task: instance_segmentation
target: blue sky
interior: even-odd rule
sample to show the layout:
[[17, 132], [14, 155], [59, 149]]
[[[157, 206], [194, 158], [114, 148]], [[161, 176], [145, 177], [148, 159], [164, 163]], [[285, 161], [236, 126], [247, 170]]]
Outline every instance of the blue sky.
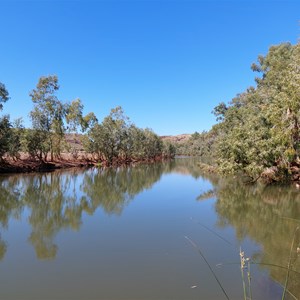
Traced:
[[26, 125], [30, 126], [28, 115], [33, 106], [28, 93], [36, 86], [39, 76], [53, 74], [58, 76], [60, 84], [59, 98], [63, 101], [70, 101], [78, 97], [84, 102], [85, 113], [93, 111], [100, 120], [109, 113], [111, 108], [121, 105], [132, 121], [139, 127], [150, 127], [160, 135], [188, 133], [210, 129], [216, 121], [210, 111], [221, 101], [229, 102], [237, 93], [244, 91], [248, 86], [254, 85], [254, 74], [250, 69], [251, 63], [255, 61], [259, 54], [266, 54], [269, 46], [283, 42], [297, 43], [300, 31], [300, 1], [268, 1], [264, 0], [240, 1], [173, 1], [169, 0], [143, 1], [26, 1], [0, 0], [1, 16], [0, 20], [1, 34], [0, 57], [0, 82], [4, 83], [9, 91], [11, 99], [5, 105], [2, 113], [9, 113], [12, 119], [23, 116]]

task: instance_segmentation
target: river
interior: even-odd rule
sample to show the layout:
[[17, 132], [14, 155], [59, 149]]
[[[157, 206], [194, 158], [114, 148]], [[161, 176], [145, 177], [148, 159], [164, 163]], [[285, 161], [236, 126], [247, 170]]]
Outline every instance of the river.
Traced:
[[[259, 185], [248, 185], [235, 178], [226, 178], [202, 174], [196, 164], [196, 159], [178, 158], [173, 161], [112, 169], [73, 169], [48, 173], [0, 176], [0, 299], [56, 299], [131, 299], [182, 299], [244, 299], [244, 293], [258, 300], [272, 300], [281, 299], [287, 276], [287, 266], [290, 265], [285, 299], [300, 299], [300, 232], [297, 228], [300, 224], [300, 191], [290, 187], [266, 187]], [[240, 250], [244, 252], [245, 266], [241, 273], [240, 260]], [[248, 272], [251, 278], [249, 289]]]

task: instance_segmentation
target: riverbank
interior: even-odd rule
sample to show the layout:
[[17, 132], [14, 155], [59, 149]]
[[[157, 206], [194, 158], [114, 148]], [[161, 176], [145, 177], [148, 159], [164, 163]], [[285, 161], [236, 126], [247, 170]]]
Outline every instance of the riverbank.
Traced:
[[31, 159], [25, 158], [27, 159], [19, 159], [15, 161], [11, 160], [6, 161], [0, 164], [0, 174], [11, 173], [22, 173], [39, 172], [43, 172], [50, 171], [58, 169], [63, 169], [77, 167], [88, 167], [93, 166], [97, 163], [90, 161], [79, 161], [73, 160], [57, 159], [51, 162], [43, 162]]
[[77, 168], [91, 167], [95, 166], [100, 167], [116, 167], [126, 165], [141, 163], [151, 163], [168, 159], [172, 159], [169, 157], [163, 157], [159, 156], [152, 159], [116, 159], [109, 163], [105, 160], [99, 161], [101, 160], [96, 159], [90, 154], [88, 154], [82, 151], [75, 157], [69, 153], [62, 153], [60, 157], [56, 158], [52, 161], [41, 161], [31, 158], [29, 155], [22, 153], [18, 159], [13, 159], [7, 156], [4, 161], [0, 165], [0, 174], [11, 173], [21, 173], [42, 172], [46, 172], [53, 171], [58, 169]]
[[[258, 182], [262, 183], [266, 185], [277, 184], [285, 184], [289, 185], [290, 184], [295, 185], [299, 190], [300, 186], [300, 164], [292, 166], [288, 169], [281, 169], [275, 166], [267, 168], [258, 176], [256, 178], [252, 178], [244, 173], [239, 173], [238, 175], [241, 179], [243, 177], [248, 179], [247, 183], [254, 183]], [[197, 165], [199, 169], [205, 173], [217, 174], [222, 175], [220, 171], [217, 166], [213, 166], [202, 162], [198, 162]], [[233, 175], [237, 176], [237, 174]]]

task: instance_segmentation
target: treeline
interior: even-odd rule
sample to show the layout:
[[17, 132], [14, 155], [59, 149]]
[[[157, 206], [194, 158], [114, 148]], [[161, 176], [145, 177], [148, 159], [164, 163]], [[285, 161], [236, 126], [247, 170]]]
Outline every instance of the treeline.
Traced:
[[125, 115], [121, 107], [117, 107], [111, 110], [109, 116], [105, 117], [102, 123], [97, 123], [92, 127], [90, 129], [85, 137], [84, 142], [85, 148], [87, 152], [92, 153], [97, 157], [97, 160], [103, 161], [110, 165], [117, 161], [122, 162], [148, 160], [152, 161], [163, 158], [173, 158], [175, 155], [175, 148], [170, 142], [163, 142], [159, 136], [149, 129], [141, 129], [132, 124]]
[[[114, 108], [109, 115], [100, 124], [94, 113], [83, 115], [83, 105], [80, 99], [65, 103], [58, 99], [56, 94], [59, 89], [57, 76], [40, 77], [37, 87], [29, 94], [34, 106], [30, 114], [32, 124], [31, 128], [24, 128], [21, 118], [11, 122], [9, 115], [3, 115], [0, 119], [0, 163], [4, 164], [8, 158], [17, 161], [22, 152], [29, 154], [31, 158], [43, 162], [51, 161], [61, 158], [61, 152], [66, 151], [72, 154], [75, 160], [77, 156], [77, 148], [66, 142], [66, 134], [82, 132], [83, 133], [81, 142], [86, 153], [91, 155], [96, 161], [106, 165], [117, 164], [144, 160], [151, 161], [163, 158], [172, 158], [175, 154], [175, 149], [171, 144], [162, 142], [158, 135], [149, 129], [141, 129], [132, 124], [121, 107]], [[4, 84], [0, 83], [0, 110], [4, 109], [2, 104], [9, 100], [9, 94]]]
[[299, 180], [300, 168], [300, 131], [300, 44], [292, 45], [288, 42], [270, 48], [266, 56], [259, 56], [257, 63], [252, 64], [252, 70], [260, 74], [255, 79], [257, 87], [251, 87], [239, 94], [227, 104], [223, 102], [214, 108], [213, 112], [217, 118], [218, 124], [214, 125], [210, 131], [195, 136], [188, 142], [192, 146], [187, 148], [197, 154], [202, 156], [208, 153], [221, 172], [228, 173], [236, 173], [240, 171], [255, 179], [262, 177], [270, 181]]
[[215, 134], [212, 130], [207, 132], [205, 131], [201, 133], [196, 132], [192, 134], [190, 138], [186, 141], [182, 143], [177, 143], [176, 146], [176, 153], [180, 155], [197, 156], [199, 156], [206, 159], [210, 159], [214, 144], [215, 140]]

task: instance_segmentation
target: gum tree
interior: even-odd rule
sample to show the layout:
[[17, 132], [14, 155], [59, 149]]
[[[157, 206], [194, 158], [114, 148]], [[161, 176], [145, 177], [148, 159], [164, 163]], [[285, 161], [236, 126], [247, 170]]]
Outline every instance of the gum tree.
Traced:
[[[3, 160], [3, 155], [9, 150], [9, 146], [11, 131], [11, 125], [10, 120], [8, 115], [5, 115], [0, 118], [0, 162], [4, 161]], [[4, 103], [9, 100], [9, 94], [4, 84], [0, 82], [0, 111], [2, 111], [3, 107], [3, 103]]]
[[41, 77], [35, 89], [30, 94], [31, 97], [34, 104], [34, 108], [30, 113], [33, 129], [41, 136], [41, 140], [37, 141], [40, 145], [41, 150], [44, 154], [45, 161], [47, 158], [47, 153], [50, 152], [52, 162], [55, 154], [59, 156], [61, 151], [61, 146], [64, 136], [65, 131], [64, 124], [64, 119], [68, 108], [57, 98], [56, 94], [59, 89], [58, 79], [56, 75], [48, 75], [50, 76]]

